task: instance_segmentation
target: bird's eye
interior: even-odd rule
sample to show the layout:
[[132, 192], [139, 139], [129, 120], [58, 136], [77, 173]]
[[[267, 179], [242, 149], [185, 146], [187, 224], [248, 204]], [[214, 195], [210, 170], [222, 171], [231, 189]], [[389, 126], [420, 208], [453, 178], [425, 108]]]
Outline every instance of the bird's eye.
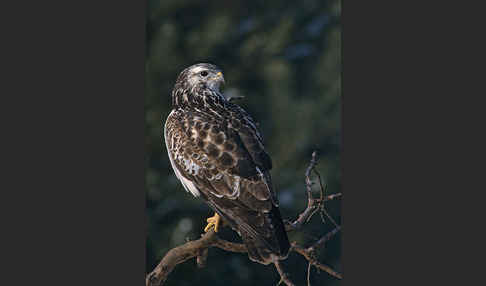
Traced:
[[209, 74], [208, 73], [207, 71], [203, 71], [199, 74], [201, 74], [201, 76], [205, 77]]

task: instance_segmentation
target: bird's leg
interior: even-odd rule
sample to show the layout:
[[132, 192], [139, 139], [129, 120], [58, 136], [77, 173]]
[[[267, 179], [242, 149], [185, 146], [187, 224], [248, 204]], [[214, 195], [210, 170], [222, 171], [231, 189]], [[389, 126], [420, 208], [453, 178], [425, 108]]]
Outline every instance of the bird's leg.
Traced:
[[207, 218], [207, 221], [208, 223], [204, 230], [206, 232], [208, 232], [211, 228], [213, 225], [214, 227], [215, 232], [218, 232], [219, 225], [222, 223], [221, 217], [216, 213], [215, 214], [213, 217]]

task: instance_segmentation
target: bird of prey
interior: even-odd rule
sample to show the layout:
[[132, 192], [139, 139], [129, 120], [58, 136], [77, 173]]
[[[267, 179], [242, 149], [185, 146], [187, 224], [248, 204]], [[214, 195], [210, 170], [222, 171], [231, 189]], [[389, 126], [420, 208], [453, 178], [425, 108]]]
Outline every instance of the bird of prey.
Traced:
[[273, 188], [269, 171], [272, 167], [271, 159], [264, 149], [263, 140], [252, 118], [239, 106], [227, 100], [219, 90], [220, 84], [225, 82], [222, 72], [217, 66], [207, 63], [199, 63], [184, 69], [179, 75], [172, 92], [172, 101], [173, 109], [166, 120], [164, 128], [165, 143], [173, 170], [185, 189], [193, 195], [204, 200], [216, 214], [207, 220], [206, 232], [213, 228], [217, 233], [221, 219], [239, 234], [248, 251], [248, 255], [251, 260], [265, 265], [287, 257], [290, 246], [278, 206], [278, 200]]

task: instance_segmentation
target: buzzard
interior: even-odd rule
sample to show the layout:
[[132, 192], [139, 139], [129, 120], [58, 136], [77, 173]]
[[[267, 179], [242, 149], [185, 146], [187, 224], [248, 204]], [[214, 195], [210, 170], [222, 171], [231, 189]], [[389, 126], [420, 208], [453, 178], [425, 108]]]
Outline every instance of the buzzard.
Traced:
[[272, 167], [271, 159], [264, 149], [263, 140], [252, 118], [239, 106], [227, 100], [219, 90], [220, 84], [225, 82], [222, 72], [215, 64], [199, 63], [184, 69], [178, 77], [172, 92], [172, 101], [173, 109], [166, 120], [164, 128], [165, 143], [173, 170], [185, 189], [193, 195], [204, 200], [216, 214], [207, 220], [206, 232], [213, 228], [217, 232], [222, 219], [240, 235], [247, 248], [250, 260], [266, 265], [287, 256], [290, 246], [278, 206], [278, 200], [273, 188], [269, 171]]

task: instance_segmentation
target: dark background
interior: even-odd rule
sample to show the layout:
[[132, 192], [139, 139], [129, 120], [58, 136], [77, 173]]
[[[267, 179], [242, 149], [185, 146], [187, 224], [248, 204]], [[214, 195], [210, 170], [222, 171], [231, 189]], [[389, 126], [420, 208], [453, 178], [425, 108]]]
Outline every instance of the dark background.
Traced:
[[[171, 109], [171, 90], [180, 71], [190, 65], [200, 62], [211, 62], [223, 69], [226, 84], [221, 91], [246, 97], [236, 102], [251, 114], [258, 123], [265, 139], [266, 147], [273, 160], [272, 176], [281, 204], [283, 218], [295, 219], [307, 204], [303, 174], [315, 149], [319, 154], [318, 170], [327, 184], [329, 193], [341, 192], [340, 154], [341, 146], [341, 1], [194, 1], [148, 1], [146, 15], [145, 108], [145, 179], [147, 230], [146, 272], [150, 272], [169, 249], [199, 237], [205, 224], [205, 219], [212, 214], [209, 208], [184, 190], [172, 171], [165, 147], [161, 142], [161, 127]], [[225, 252], [211, 248], [207, 267], [201, 270], [197, 269], [194, 259], [179, 265], [169, 277], [166, 285], [229, 285], [274, 285], [280, 280], [273, 266], [265, 266], [252, 262], [244, 255]], [[306, 245], [333, 228], [330, 223], [324, 224], [316, 215], [303, 232], [290, 234], [290, 240]], [[320, 254], [320, 261], [341, 272], [341, 233], [331, 240]], [[305, 259], [292, 253], [285, 263], [293, 280], [298, 284], [305, 283], [307, 266]], [[312, 270], [311, 281], [318, 285], [340, 285], [340, 281], [323, 272]], [[341, 220], [341, 200], [327, 203], [328, 210], [339, 224]], [[226, 229], [220, 234], [233, 241], [238, 239], [231, 230]]]

